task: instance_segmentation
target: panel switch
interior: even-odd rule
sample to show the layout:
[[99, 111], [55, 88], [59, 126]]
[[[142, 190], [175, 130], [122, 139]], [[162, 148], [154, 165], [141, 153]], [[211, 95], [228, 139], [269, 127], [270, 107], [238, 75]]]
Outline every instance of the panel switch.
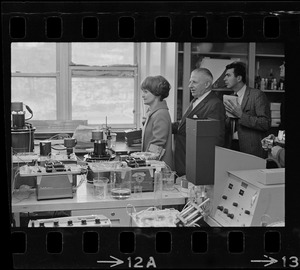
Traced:
[[217, 209], [221, 211], [223, 211], [224, 207], [222, 206], [217, 206]]
[[232, 214], [228, 214], [227, 216], [232, 219], [234, 218], [234, 214], [230, 213]]

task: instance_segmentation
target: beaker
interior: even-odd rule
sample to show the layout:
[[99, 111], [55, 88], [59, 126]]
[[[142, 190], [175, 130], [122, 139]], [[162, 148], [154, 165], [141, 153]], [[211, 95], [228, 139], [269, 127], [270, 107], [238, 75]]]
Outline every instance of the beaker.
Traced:
[[94, 187], [94, 196], [98, 199], [105, 199], [107, 194], [107, 186], [109, 179], [105, 177], [98, 177], [93, 179]]
[[114, 187], [111, 188], [111, 197], [115, 199], [128, 199], [131, 195], [131, 168], [121, 168], [123, 169], [118, 169], [114, 171]]

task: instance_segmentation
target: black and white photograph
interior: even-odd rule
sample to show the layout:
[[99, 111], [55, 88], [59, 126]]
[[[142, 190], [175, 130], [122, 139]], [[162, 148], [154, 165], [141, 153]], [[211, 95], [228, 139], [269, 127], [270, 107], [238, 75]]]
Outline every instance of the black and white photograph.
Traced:
[[11, 44], [11, 126], [13, 175], [12, 180], [12, 226], [46, 227], [61, 226], [131, 226], [146, 227], [235, 226], [239, 227], [256, 226], [284, 226], [285, 148], [284, 110], [285, 72], [284, 43], [160, 43], [156, 42], [140, 43], [95, 42], [91, 43], [53, 43], [27, 42]]
[[232, 10], [217, 2], [190, 1], [180, 10], [180, 0], [168, 6], [168, 1], [138, 3], [130, 0], [127, 6], [116, 1], [112, 7], [109, 2], [81, 3], [65, 1], [65, 4], [35, 3], [6, 3], [2, 12], [3, 70], [4, 122], [5, 138], [2, 142], [6, 159], [5, 173], [9, 208], [8, 229], [11, 235], [13, 268], [101, 268], [169, 268], [173, 269], [216, 268], [299, 267], [300, 227], [294, 223], [299, 206], [295, 198], [297, 177], [292, 170], [292, 154], [285, 155], [285, 138], [288, 133], [288, 150], [296, 153], [298, 145], [295, 130], [285, 130], [297, 121], [297, 113], [287, 116], [287, 111], [297, 110], [297, 104], [289, 103], [297, 77], [297, 65], [300, 30], [299, 11], [283, 11], [280, 0], [272, 9], [261, 11], [268, 5], [232, 4]]

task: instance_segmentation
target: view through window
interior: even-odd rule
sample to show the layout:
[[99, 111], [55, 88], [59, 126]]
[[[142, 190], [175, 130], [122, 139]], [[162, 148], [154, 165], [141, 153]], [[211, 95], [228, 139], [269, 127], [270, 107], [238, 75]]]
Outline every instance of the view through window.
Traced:
[[[33, 120], [88, 120], [88, 124], [104, 124], [107, 118], [108, 124], [124, 125], [134, 125], [135, 102], [137, 73], [136, 52], [134, 43], [73, 43], [69, 44], [53, 43], [11, 43], [11, 70], [12, 74], [11, 97], [12, 102], [22, 102], [30, 107], [34, 114]], [[67, 48], [62, 52], [62, 47]]]

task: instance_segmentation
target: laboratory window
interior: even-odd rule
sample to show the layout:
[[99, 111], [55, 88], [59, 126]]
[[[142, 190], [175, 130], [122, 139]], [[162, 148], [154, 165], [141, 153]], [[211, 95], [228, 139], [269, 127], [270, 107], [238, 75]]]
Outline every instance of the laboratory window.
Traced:
[[136, 101], [138, 88], [137, 77], [137, 44], [132, 43], [50, 43], [32, 42], [34, 43], [11, 43], [11, 70], [12, 74], [11, 97], [12, 102], [22, 102], [31, 108], [34, 115], [31, 121], [38, 120], [57, 120], [62, 121], [87, 120], [89, 124], [101, 125], [107, 121], [111, 126], [128, 127], [136, 126], [138, 110]]

